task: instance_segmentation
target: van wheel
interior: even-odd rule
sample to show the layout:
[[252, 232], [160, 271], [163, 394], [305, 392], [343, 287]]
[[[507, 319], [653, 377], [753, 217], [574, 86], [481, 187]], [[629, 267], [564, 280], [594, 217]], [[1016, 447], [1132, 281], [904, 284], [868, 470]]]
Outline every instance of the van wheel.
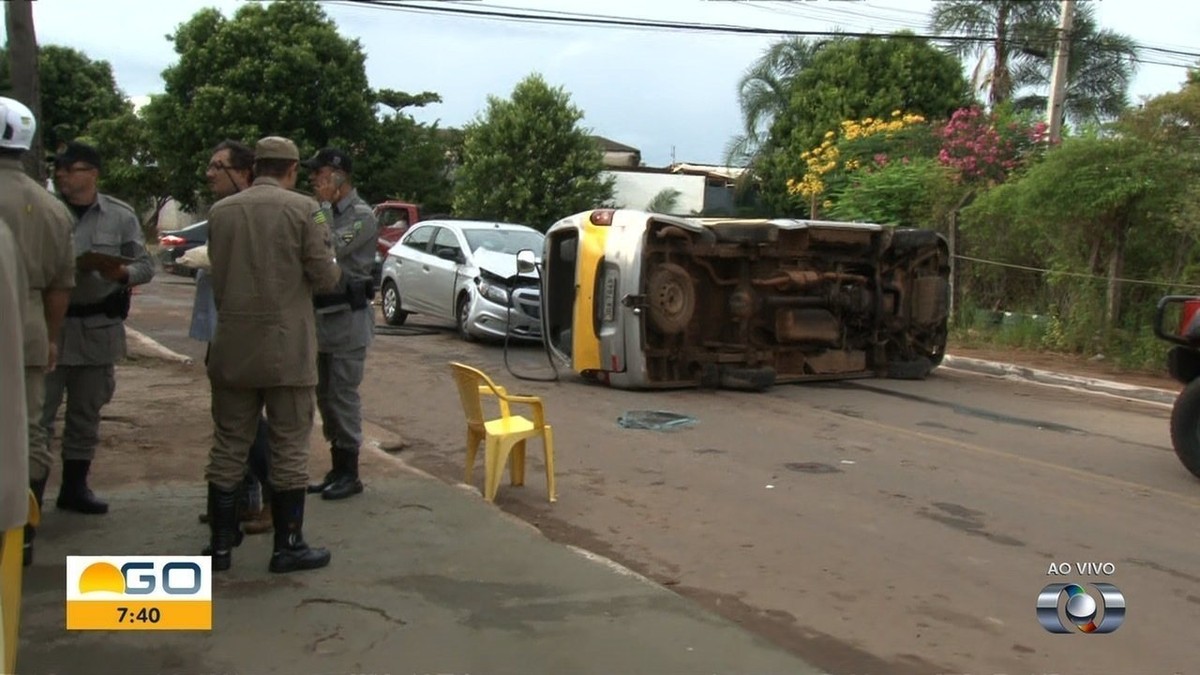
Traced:
[[649, 300], [649, 314], [651, 322], [663, 335], [674, 335], [683, 331], [691, 321], [695, 310], [696, 301], [694, 283], [684, 268], [674, 263], [662, 263], [651, 272], [647, 285]]
[[1179, 395], [1172, 410], [1170, 429], [1173, 448], [1182, 464], [1195, 476], [1200, 477], [1200, 378], [1190, 382]]
[[382, 291], [381, 306], [381, 310], [385, 321], [388, 325], [395, 326], [399, 326], [405, 323], [408, 313], [401, 309], [401, 299], [397, 287], [393, 281], [389, 280], [384, 282]]
[[456, 309], [456, 326], [459, 337], [464, 341], [471, 342], [474, 338], [470, 333], [468, 328], [470, 299], [468, 295], [464, 294], [459, 299]]

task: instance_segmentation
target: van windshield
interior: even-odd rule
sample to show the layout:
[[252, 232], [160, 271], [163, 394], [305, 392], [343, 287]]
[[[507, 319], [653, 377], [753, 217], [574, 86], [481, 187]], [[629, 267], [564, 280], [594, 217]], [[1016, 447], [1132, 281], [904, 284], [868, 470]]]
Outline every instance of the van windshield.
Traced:
[[544, 235], [538, 232], [527, 231], [488, 229], [463, 230], [471, 252], [481, 249], [515, 255], [523, 249], [530, 249], [540, 254], [543, 245]]

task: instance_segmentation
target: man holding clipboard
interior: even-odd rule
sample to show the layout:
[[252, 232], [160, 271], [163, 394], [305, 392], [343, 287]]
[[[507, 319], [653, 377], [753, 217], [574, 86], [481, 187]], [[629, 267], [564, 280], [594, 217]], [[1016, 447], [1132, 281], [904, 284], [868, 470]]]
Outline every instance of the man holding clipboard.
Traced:
[[54, 179], [57, 190], [77, 219], [72, 232], [76, 257], [76, 279], [58, 345], [58, 367], [47, 376], [42, 423], [51, 438], [59, 407], [66, 401], [62, 442], [63, 482], [56, 504], [59, 509], [88, 514], [107, 514], [108, 504], [96, 498], [86, 482], [98, 443], [101, 408], [110, 401], [115, 390], [115, 363], [127, 356], [124, 321], [128, 314], [133, 287], [149, 282], [154, 274], [153, 263], [145, 247], [140, 222], [132, 208], [123, 202], [97, 191], [102, 158], [94, 147], [74, 141], [54, 158]]

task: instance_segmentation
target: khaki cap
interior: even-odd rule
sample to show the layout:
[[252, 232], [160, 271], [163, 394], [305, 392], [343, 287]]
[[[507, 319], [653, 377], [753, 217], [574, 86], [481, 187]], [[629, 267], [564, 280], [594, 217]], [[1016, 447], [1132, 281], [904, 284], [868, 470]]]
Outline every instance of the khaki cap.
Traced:
[[289, 139], [277, 136], [269, 136], [261, 139], [256, 143], [255, 154], [255, 160], [270, 159], [275, 159], [299, 161], [299, 153], [296, 145]]

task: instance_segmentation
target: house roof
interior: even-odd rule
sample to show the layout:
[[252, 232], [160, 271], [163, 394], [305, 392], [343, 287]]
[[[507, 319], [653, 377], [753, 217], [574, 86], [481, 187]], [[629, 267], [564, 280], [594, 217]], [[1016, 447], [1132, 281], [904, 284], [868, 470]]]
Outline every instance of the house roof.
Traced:
[[702, 174], [712, 177], [717, 177], [732, 180], [736, 180], [747, 170], [742, 167], [737, 167], [703, 164], [696, 164], [680, 162], [673, 164], [669, 167], [670, 171], [677, 173], [698, 174]]
[[629, 152], [640, 153], [640, 149], [619, 143], [598, 135], [594, 135], [591, 137], [597, 141], [605, 152]]

